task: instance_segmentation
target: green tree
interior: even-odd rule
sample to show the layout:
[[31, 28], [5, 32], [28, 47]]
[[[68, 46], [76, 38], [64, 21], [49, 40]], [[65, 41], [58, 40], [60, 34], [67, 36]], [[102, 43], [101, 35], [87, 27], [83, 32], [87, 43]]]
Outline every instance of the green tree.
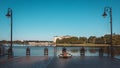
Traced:
[[114, 35], [113, 38], [112, 43], [113, 41], [113, 45], [120, 45], [120, 35]]
[[106, 44], [110, 44], [110, 39], [111, 35], [107, 34], [105, 35], [104, 36], [104, 43]]
[[79, 39], [79, 43], [82, 44], [87, 43], [87, 38], [85, 37], [80, 37]]
[[96, 36], [90, 36], [88, 39], [88, 43], [95, 43], [96, 39]]
[[104, 37], [98, 37], [100, 38], [96, 38], [95, 43], [98, 44], [104, 44]]

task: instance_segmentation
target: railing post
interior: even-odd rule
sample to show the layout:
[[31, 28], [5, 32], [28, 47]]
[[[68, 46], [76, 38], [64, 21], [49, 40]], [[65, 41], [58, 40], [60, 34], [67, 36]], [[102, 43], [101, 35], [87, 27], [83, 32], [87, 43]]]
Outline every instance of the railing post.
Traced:
[[44, 49], [44, 56], [47, 55], [48, 55], [48, 48], [46, 46]]
[[5, 47], [4, 46], [0, 46], [0, 56], [4, 56], [5, 55], [5, 51], [4, 53], [5, 50]]
[[114, 56], [114, 47], [112, 46], [110, 47], [111, 53], [111, 58], [115, 57]]
[[26, 49], [26, 56], [30, 56], [30, 48], [28, 46]]
[[101, 48], [103, 47], [99, 48], [99, 56], [102, 57], [103, 57], [103, 48]]
[[83, 46], [80, 50], [80, 54], [81, 56], [85, 56], [85, 50]]
[[2, 48], [0, 46], [0, 56], [2, 53]]
[[57, 48], [58, 47], [54, 46], [54, 57], [58, 56], [57, 55]]
[[11, 46], [8, 50], [8, 59], [11, 58], [13, 58], [13, 52], [11, 51], [13, 51]]

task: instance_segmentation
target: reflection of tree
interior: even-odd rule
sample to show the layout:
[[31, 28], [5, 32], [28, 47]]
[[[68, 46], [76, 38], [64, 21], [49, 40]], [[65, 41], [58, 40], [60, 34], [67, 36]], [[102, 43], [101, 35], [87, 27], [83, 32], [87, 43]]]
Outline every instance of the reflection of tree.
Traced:
[[70, 52], [75, 53], [79, 51], [78, 49], [71, 49]]
[[89, 49], [89, 52], [92, 53], [96, 53], [97, 51], [98, 50], [91, 48], [93, 49]]
[[114, 46], [114, 54], [116, 55], [120, 55], [120, 46], [116, 46], [115, 48]]
[[109, 49], [109, 47], [105, 47], [104, 49], [104, 53], [108, 53]]
[[[120, 46], [113, 46], [114, 52], [113, 50], [114, 54], [115, 55], [120, 55]], [[104, 53], [108, 53], [110, 51], [109, 47], [105, 47], [104, 49]]]

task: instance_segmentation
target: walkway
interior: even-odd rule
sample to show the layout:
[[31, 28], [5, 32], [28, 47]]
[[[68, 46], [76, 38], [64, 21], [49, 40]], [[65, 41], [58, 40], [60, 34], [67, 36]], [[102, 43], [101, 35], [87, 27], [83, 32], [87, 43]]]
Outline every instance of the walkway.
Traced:
[[120, 60], [116, 59], [111, 59], [107, 57], [97, 57], [99, 56], [95, 57], [87, 57], [89, 56], [85, 57], [74, 57], [66, 59], [64, 59], [56, 57], [52, 58], [54, 57], [49, 57], [45, 56], [47, 57], [41, 56], [42, 57], [36, 56], [38, 57], [33, 56], [31, 57], [19, 57], [7, 60], [8, 59], [4, 59], [4, 62], [3, 60], [1, 61], [0, 59], [0, 68], [120, 68]]
[[48, 56], [45, 57], [41, 56], [43, 57], [38, 57], [34, 56], [30, 57], [32, 56], [29, 57], [30, 56], [25, 57], [19, 57], [7, 60], [6, 58], [3, 62], [3, 60], [0, 60], [0, 68], [46, 68], [46, 67], [52, 59], [52, 57], [46, 57]]
[[54, 60], [52, 60], [52, 62], [46, 67], [49, 68], [120, 68], [120, 60], [107, 58], [108, 57], [101, 57], [103, 58], [97, 57], [73, 57], [75, 58], [66, 59], [54, 58]]

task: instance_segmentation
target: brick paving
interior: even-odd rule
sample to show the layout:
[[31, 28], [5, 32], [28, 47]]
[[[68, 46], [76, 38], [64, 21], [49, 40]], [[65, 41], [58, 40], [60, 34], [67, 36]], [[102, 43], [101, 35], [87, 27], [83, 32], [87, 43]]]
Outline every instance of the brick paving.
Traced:
[[25, 57], [19, 57], [11, 59], [5, 59], [4, 63], [2, 59], [2, 61], [0, 61], [0, 68], [46, 68], [46, 64], [47, 66], [48, 64], [52, 59], [52, 57], [42, 56], [41, 57], [35, 56], [29, 56]]
[[86, 56], [88, 57], [75, 57], [67, 59], [58, 58], [54, 58], [51, 62], [47, 67], [48, 68], [120, 68], [120, 60], [116, 59], [112, 59], [107, 57], [90, 57]]
[[0, 59], [0, 68], [120, 68], [120, 60], [118, 59], [114, 59], [113, 57], [113, 59], [106, 57], [97, 57], [99, 56], [93, 57], [88, 57], [90, 56], [82, 57], [77, 57], [79, 56], [65, 59], [56, 57], [39, 56], [25, 56], [23, 57], [18, 57], [11, 59], [4, 59], [4, 63], [3, 60]]

